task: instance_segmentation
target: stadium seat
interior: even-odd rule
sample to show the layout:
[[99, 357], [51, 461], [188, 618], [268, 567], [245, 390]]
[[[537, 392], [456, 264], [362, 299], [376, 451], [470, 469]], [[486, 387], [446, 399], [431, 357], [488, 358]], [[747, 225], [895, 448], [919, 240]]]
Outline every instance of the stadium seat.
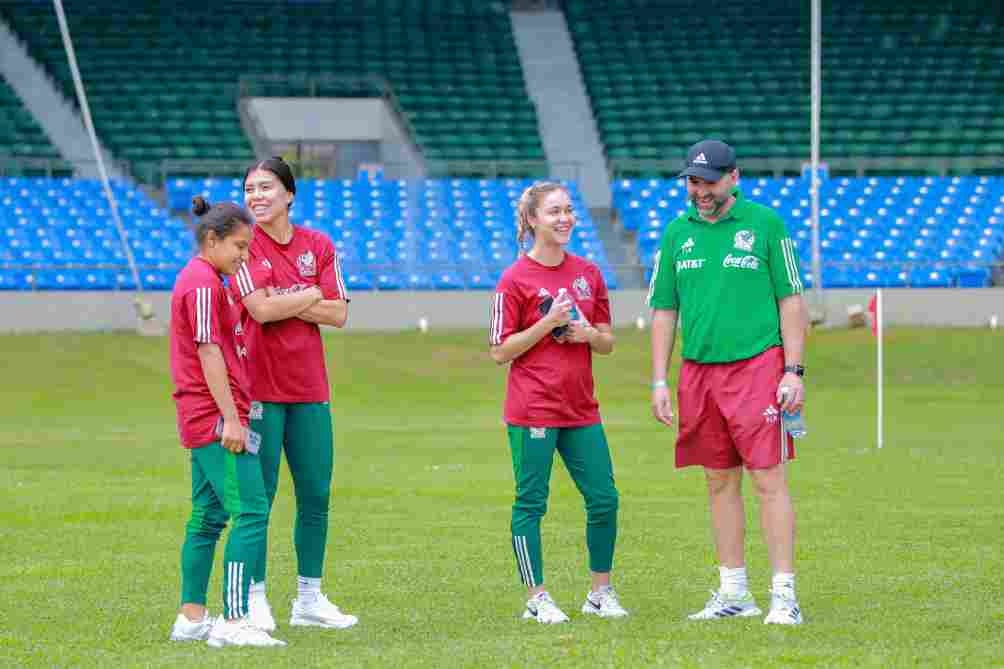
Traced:
[[[249, 162], [255, 157], [240, 122], [236, 100], [238, 81], [247, 77], [247, 54], [256, 53], [280, 67], [285, 78], [259, 81], [248, 93], [272, 96], [380, 97], [385, 94], [376, 76], [390, 83], [394, 100], [437, 176], [445, 172], [435, 161], [452, 161], [451, 171], [525, 173], [527, 161], [544, 161], [535, 108], [528, 96], [508, 14], [487, 3], [460, 1], [421, 3], [396, 0], [345, 0], [333, 11], [328, 3], [304, 2], [276, 3], [257, 0], [186, 4], [182, 12], [165, 11], [156, 0], [139, 0], [127, 6], [108, 0], [75, 5], [72, 24], [77, 57], [86, 78], [97, 133], [117, 156], [132, 161], [135, 173], [148, 179], [159, 178], [162, 159], [226, 159]], [[49, 6], [30, 0], [11, 0], [0, 4], [0, 13], [72, 100], [74, 89], [54, 14]], [[523, 165], [466, 166], [465, 161], [523, 160]], [[169, 201], [174, 210], [188, 209], [181, 197]], [[185, 35], [185, 49], [178, 49], [177, 35]], [[324, 73], [344, 73], [346, 77], [323, 77]]]
[[[1004, 247], [1004, 177], [974, 177], [882, 177], [826, 179], [822, 184], [820, 230], [823, 270], [822, 285], [829, 288], [967, 285], [988, 285], [991, 265]], [[682, 180], [653, 178], [621, 179], [612, 184], [613, 198], [624, 227], [636, 230], [636, 252], [644, 266], [651, 266], [666, 225], [684, 210], [685, 189]], [[742, 180], [744, 196], [780, 211], [800, 254], [803, 272], [811, 260], [808, 180], [802, 178], [755, 178]], [[932, 276], [932, 268], [937, 261], [943, 263]]]
[[[677, 162], [687, 147], [705, 135], [726, 139], [746, 158], [808, 160], [809, 151], [809, 63], [806, 40], [808, 18], [804, 7], [797, 3], [770, 3], [753, 11], [744, 2], [720, 5], [712, 17], [700, 0], [652, 0], [641, 3], [600, 0], [564, 0], [563, 6], [608, 159], [631, 170], [630, 160], [657, 158]], [[824, 3], [822, 17], [825, 52], [821, 148], [825, 157], [971, 157], [1003, 155], [1004, 149], [988, 121], [999, 97], [999, 37], [1004, 31], [1004, 14], [969, 9], [947, 16], [937, 0], [918, 0], [906, 11], [896, 3]], [[707, 68], [707, 53], [715, 53], [714, 68]], [[730, 100], [724, 108], [716, 101]], [[948, 37], [938, 27], [951, 30]]]

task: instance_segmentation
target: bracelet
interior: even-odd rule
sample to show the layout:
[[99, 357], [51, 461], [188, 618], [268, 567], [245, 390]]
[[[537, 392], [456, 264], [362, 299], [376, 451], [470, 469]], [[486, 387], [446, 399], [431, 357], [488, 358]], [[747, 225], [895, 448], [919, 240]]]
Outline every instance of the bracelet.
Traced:
[[652, 383], [652, 387], [653, 389], [669, 387], [666, 380], [659, 380]]

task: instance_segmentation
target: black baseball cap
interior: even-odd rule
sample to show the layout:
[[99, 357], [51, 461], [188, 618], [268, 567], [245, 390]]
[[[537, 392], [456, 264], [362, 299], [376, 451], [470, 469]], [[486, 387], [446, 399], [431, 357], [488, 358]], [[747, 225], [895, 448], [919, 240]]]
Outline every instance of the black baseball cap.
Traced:
[[691, 147], [687, 153], [685, 169], [678, 175], [679, 177], [692, 176], [699, 177], [711, 182], [717, 182], [727, 173], [736, 168], [736, 155], [734, 149], [723, 141], [711, 139], [707, 139], [698, 142]]

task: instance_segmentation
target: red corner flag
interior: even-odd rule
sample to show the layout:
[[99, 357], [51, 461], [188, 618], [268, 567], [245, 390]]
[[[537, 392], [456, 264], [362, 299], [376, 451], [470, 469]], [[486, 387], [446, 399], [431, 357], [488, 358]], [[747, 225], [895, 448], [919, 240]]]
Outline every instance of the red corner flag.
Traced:
[[878, 332], [877, 296], [873, 295], [869, 301], [867, 309], [871, 316], [871, 328], [873, 335], [877, 336]]

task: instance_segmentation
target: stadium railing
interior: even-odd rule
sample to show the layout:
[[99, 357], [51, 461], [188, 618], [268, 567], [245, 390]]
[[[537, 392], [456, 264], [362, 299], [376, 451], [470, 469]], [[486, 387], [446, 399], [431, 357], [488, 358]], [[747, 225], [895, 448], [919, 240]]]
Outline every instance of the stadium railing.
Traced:
[[[851, 157], [823, 158], [824, 162], [830, 175], [849, 176], [869, 176], [882, 174], [944, 176], [1004, 172], [1004, 156], [980, 157], [956, 157], [932, 156], [928, 157], [877, 157], [867, 158]], [[682, 157], [686, 148], [680, 148], [678, 159], [655, 160], [651, 159], [614, 159], [609, 161], [609, 171], [613, 179], [639, 177], [675, 177], [682, 168]], [[752, 175], [781, 177], [800, 175], [808, 160], [784, 158], [752, 158], [741, 158], [739, 166], [742, 172]]]
[[[81, 176], [81, 170], [96, 171], [96, 160], [78, 160], [70, 161], [63, 159], [16, 156], [5, 154], [0, 154], [0, 177], [67, 177], [72, 178]], [[121, 160], [106, 162], [106, 166], [116, 170], [126, 178], [132, 178], [133, 174], [130, 162]]]
[[[558, 162], [518, 160], [425, 160], [426, 175], [431, 178], [472, 177], [491, 179], [511, 177], [515, 174], [525, 177], [577, 181], [581, 175], [582, 164], [578, 162]], [[241, 176], [248, 165], [247, 161], [212, 159], [200, 160], [164, 159], [159, 163], [160, 185], [165, 184], [168, 179], [181, 176], [188, 177], [197, 176], [208, 177]], [[315, 177], [334, 178], [332, 162], [313, 160], [302, 160], [289, 156], [285, 156], [297, 177], [310, 176]], [[398, 178], [394, 175], [405, 173], [405, 164], [389, 163], [374, 163], [372, 167], [379, 170], [389, 178]], [[259, 159], [269, 157], [263, 154]]]

